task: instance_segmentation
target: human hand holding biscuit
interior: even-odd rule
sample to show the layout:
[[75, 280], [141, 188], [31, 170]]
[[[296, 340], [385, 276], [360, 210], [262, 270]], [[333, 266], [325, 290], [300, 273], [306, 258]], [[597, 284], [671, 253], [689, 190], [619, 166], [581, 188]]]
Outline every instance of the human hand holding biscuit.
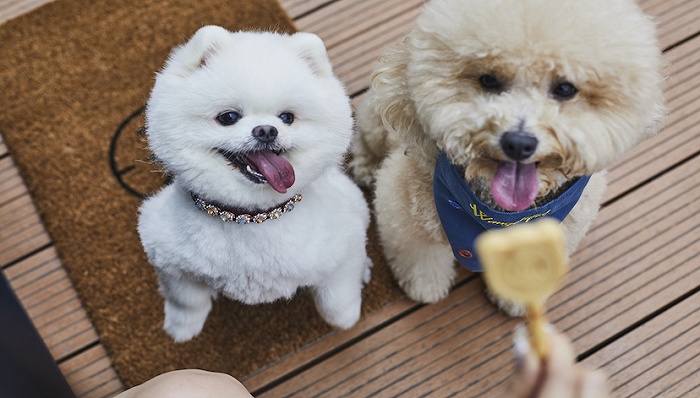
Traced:
[[515, 329], [513, 340], [517, 369], [508, 397], [571, 398], [604, 398], [609, 396], [605, 377], [601, 371], [590, 372], [575, 363], [575, 357], [571, 344], [565, 336], [553, 332], [551, 325], [547, 325], [544, 302], [557, 288], [568, 271], [568, 265], [565, 254], [563, 233], [558, 222], [550, 219], [485, 233], [477, 242], [477, 248], [484, 267], [484, 279], [494, 293], [508, 300], [524, 303], [527, 310], [528, 331], [522, 326]]
[[591, 371], [575, 362], [575, 356], [571, 343], [565, 336], [554, 331], [550, 328], [546, 331], [547, 355], [543, 360], [530, 347], [526, 329], [522, 326], [515, 329], [513, 340], [516, 363], [516, 372], [512, 379], [506, 397], [513, 398], [605, 398], [610, 397], [605, 374], [599, 370]]

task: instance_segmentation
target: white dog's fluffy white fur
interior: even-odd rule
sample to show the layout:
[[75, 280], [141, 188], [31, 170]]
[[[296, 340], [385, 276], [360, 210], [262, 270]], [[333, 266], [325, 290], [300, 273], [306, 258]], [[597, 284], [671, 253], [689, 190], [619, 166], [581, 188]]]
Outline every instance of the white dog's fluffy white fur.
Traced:
[[[433, 198], [433, 172], [439, 152], [445, 152], [452, 163], [464, 171], [464, 178], [483, 203], [500, 211], [513, 211], [547, 202], [565, 182], [577, 176], [593, 175], [580, 200], [563, 223], [569, 254], [575, 250], [597, 214], [605, 186], [604, 170], [625, 152], [659, 130], [663, 117], [661, 59], [653, 22], [633, 0], [433, 0], [427, 3], [413, 30], [402, 43], [386, 52], [375, 69], [368, 104], [359, 110], [358, 123], [360, 132], [354, 145], [353, 174], [358, 182], [377, 185], [375, 205], [380, 236], [387, 260], [399, 284], [411, 298], [423, 302], [434, 302], [446, 296], [454, 277], [454, 259], [440, 223]], [[504, 164], [537, 171], [525, 192], [492, 190], [498, 169]], [[503, 145], [503, 136], [509, 132], [533, 138], [537, 149], [511, 157]], [[516, 308], [503, 308], [510, 313], [517, 312]]]
[[[173, 177], [173, 182], [142, 204], [138, 228], [148, 259], [155, 269], [165, 301], [164, 329], [177, 341], [186, 341], [199, 334], [211, 308], [211, 299], [219, 293], [248, 304], [262, 303], [290, 297], [302, 286], [311, 286], [320, 315], [331, 325], [348, 329], [360, 318], [361, 288], [369, 280], [371, 263], [365, 248], [370, 213], [360, 189], [342, 172], [341, 165], [352, 136], [353, 122], [349, 100], [343, 87], [333, 73], [323, 43], [317, 36], [305, 32], [290, 35], [262, 32], [230, 32], [220, 27], [209, 26], [201, 28], [187, 43], [175, 49], [157, 79], [147, 105], [146, 126], [149, 145], [155, 157]], [[209, 202], [245, 210], [248, 215], [275, 207], [302, 193], [304, 199], [277, 219], [242, 225], [211, 216], [196, 206], [191, 193]]]

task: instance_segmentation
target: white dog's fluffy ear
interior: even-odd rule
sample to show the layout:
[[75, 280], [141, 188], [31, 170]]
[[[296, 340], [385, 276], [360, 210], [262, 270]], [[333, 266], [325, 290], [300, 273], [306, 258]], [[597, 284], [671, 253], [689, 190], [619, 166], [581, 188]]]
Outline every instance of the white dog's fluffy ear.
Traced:
[[324, 44], [321, 38], [312, 33], [300, 32], [292, 35], [291, 38], [293, 43], [300, 55], [310, 66], [316, 75], [323, 77], [328, 77], [332, 76], [332, 67]]
[[178, 69], [179, 74], [185, 74], [193, 71], [206, 64], [207, 59], [219, 49], [224, 40], [230, 37], [231, 33], [222, 27], [210, 25], [198, 29], [189, 41], [173, 50], [166, 66], [167, 68]]

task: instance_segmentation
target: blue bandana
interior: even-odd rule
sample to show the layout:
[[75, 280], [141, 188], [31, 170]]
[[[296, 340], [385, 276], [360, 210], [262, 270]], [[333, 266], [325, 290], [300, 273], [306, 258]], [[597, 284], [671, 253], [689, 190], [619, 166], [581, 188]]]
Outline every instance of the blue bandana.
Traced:
[[451, 163], [443, 152], [437, 162], [434, 174], [434, 198], [437, 210], [444, 231], [449, 241], [456, 259], [465, 267], [471, 271], [481, 273], [482, 269], [474, 248], [474, 243], [477, 236], [488, 228], [505, 227], [534, 220], [541, 217], [552, 217], [561, 221], [566, 217], [577, 202], [591, 176], [581, 176], [563, 193], [555, 199], [542, 206], [517, 212], [504, 212], [491, 209], [477, 198], [464, 179], [462, 173]]

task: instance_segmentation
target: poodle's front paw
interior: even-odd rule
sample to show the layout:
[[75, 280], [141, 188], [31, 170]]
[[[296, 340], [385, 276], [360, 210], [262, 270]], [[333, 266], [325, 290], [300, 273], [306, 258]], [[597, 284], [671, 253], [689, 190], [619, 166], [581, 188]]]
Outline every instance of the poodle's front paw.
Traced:
[[[408, 297], [415, 301], [423, 303], [434, 303], [444, 298], [448, 295], [453, 284], [456, 273], [454, 257], [449, 245], [437, 244], [418, 239], [414, 239], [409, 235], [404, 235], [401, 239], [385, 240], [385, 252], [389, 266], [397, 282]], [[383, 223], [379, 223], [380, 229]], [[385, 231], [384, 236], [388, 235]]]
[[409, 259], [408, 257], [390, 264], [393, 272], [399, 284], [409, 298], [422, 303], [434, 303], [444, 298], [448, 295], [453, 284], [456, 273], [453, 262], [452, 253], [448, 251], [446, 255], [442, 251], [438, 251], [428, 258], [417, 258]]
[[526, 311], [524, 303], [520, 302], [514, 302], [506, 299], [499, 296], [487, 289], [486, 294], [489, 300], [494, 304], [495, 304], [500, 311], [511, 317], [523, 317]]
[[210, 308], [199, 308], [195, 309], [179, 306], [169, 301], [166, 301], [165, 308], [165, 317], [163, 329], [173, 338], [175, 342], [184, 342], [192, 339], [200, 333], [207, 317]]
[[452, 278], [447, 279], [427, 278], [423, 278], [419, 279], [399, 282], [400, 285], [409, 298], [415, 301], [423, 303], [434, 303], [440, 301], [448, 295], [452, 284]]

